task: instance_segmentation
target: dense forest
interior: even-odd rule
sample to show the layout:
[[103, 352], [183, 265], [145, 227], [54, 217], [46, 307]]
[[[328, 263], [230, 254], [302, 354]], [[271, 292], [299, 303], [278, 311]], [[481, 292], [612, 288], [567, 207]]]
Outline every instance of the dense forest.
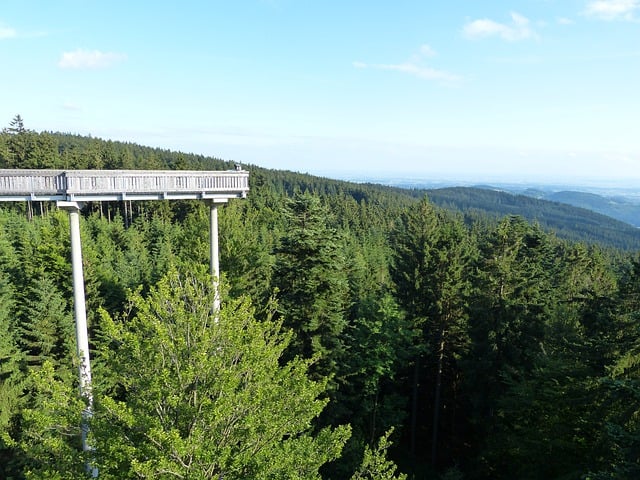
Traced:
[[[421, 192], [356, 184], [249, 166], [251, 192], [246, 200], [234, 200], [220, 210], [221, 311], [211, 310], [215, 294], [208, 276], [208, 207], [199, 201], [108, 202], [85, 205], [81, 228], [94, 380], [92, 417], [88, 420], [91, 451], [81, 451], [81, 419], [88, 400], [78, 396], [68, 218], [54, 203], [0, 204], [0, 478], [84, 478], [87, 463], [98, 469], [100, 478], [278, 479], [290, 478], [361, 479], [640, 479], [640, 258], [636, 250], [599, 243], [590, 234], [582, 241], [567, 239], [519, 215], [484, 215], [478, 210], [444, 209]], [[0, 134], [0, 168], [129, 169], [231, 169], [233, 162], [75, 135], [30, 131], [18, 117]]]

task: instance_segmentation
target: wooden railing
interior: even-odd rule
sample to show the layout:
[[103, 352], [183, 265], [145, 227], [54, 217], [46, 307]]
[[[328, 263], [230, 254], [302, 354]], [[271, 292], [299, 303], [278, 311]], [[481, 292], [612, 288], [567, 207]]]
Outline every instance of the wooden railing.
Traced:
[[132, 170], [26, 170], [14, 169], [12, 170], [0, 170], [0, 200], [8, 201], [31, 200], [37, 201], [54, 200], [77, 201], [86, 200], [149, 199], [176, 198], [206, 198], [221, 199], [245, 197], [249, 190], [249, 173], [243, 170], [225, 171], [154, 171]]

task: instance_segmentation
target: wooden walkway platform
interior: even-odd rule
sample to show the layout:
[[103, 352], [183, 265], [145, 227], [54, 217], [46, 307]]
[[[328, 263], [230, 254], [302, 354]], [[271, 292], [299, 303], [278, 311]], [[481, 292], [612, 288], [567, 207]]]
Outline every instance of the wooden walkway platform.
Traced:
[[249, 172], [242, 170], [218, 171], [164, 171], [128, 170], [50, 170], [0, 169], [0, 201], [61, 201], [74, 202], [93, 201], [210, 199], [217, 203], [223, 203], [232, 198], [245, 198], [249, 190]]

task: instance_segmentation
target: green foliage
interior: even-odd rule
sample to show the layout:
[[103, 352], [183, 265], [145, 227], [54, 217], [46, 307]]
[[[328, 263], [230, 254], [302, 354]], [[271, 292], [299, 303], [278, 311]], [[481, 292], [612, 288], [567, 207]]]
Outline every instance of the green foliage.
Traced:
[[[416, 449], [415, 442], [417, 416], [431, 417], [431, 462], [434, 466], [438, 460], [438, 446], [443, 440], [439, 437], [443, 406], [454, 416], [457, 409], [455, 392], [458, 388], [459, 368], [458, 362], [468, 349], [468, 303], [470, 284], [470, 263], [473, 253], [471, 238], [460, 220], [438, 210], [426, 198], [401, 216], [391, 238], [394, 250], [391, 273], [396, 285], [396, 292], [400, 305], [405, 309], [415, 328], [421, 332], [418, 344], [415, 349], [414, 372], [412, 391], [414, 407], [412, 411], [412, 447]], [[419, 385], [430, 385], [433, 393], [420, 391]], [[417, 411], [418, 396], [426, 400], [421, 401], [422, 411]], [[456, 439], [446, 438], [446, 442]], [[448, 418], [445, 423], [451, 424]]]
[[17, 346], [17, 334], [12, 321], [15, 305], [13, 292], [4, 272], [0, 272], [0, 477], [9, 478], [19, 473], [21, 466], [19, 456], [15, 448], [15, 443], [12, 438], [19, 432], [18, 418], [23, 402], [25, 383], [21, 368], [24, 356]]
[[601, 393], [605, 409], [606, 442], [603, 442], [602, 455], [605, 461], [599, 470], [592, 469], [592, 474], [587, 477], [591, 480], [617, 479], [628, 480], [636, 478], [640, 475], [640, 337], [638, 330], [638, 323], [640, 319], [640, 257], [635, 257], [622, 281], [621, 301], [625, 308], [616, 325], [618, 331], [626, 331], [619, 353], [615, 357], [615, 361], [610, 364], [600, 381]]
[[22, 411], [22, 430], [19, 443], [25, 458], [24, 476], [28, 479], [50, 479], [89, 478], [85, 466], [91, 457], [80, 448], [82, 413], [86, 407], [85, 401], [78, 396], [77, 388], [66, 379], [59, 377], [52, 362], [46, 360], [41, 368], [31, 371], [29, 380], [33, 390], [29, 407]]
[[95, 449], [82, 453], [79, 446], [81, 415], [85, 404], [70, 383], [57, 375], [52, 363], [47, 361], [30, 375], [35, 389], [33, 405], [22, 413], [24, 425], [21, 446], [28, 457], [27, 478], [80, 478], [88, 475], [84, 468], [87, 461], [98, 468], [100, 478], [166, 478], [185, 477], [197, 479], [238, 478], [318, 478], [318, 467], [338, 456], [349, 434], [349, 428], [326, 429], [312, 434], [311, 422], [324, 408], [326, 401], [318, 399], [325, 387], [325, 383], [309, 381], [306, 374], [309, 362], [298, 359], [281, 365], [280, 358], [291, 336], [281, 333], [279, 323], [255, 321], [252, 309], [246, 300], [225, 301], [220, 312], [212, 312], [213, 290], [208, 275], [179, 275], [173, 270], [144, 298], [137, 292], [131, 298], [132, 315], [117, 321], [103, 312], [103, 332], [96, 371], [97, 382], [93, 391], [95, 402], [90, 425], [90, 442]]
[[172, 272], [153, 289], [147, 299], [136, 293], [131, 297], [133, 317], [115, 321], [106, 315], [103, 319], [105, 343], [99, 352], [105, 375], [116, 380], [105, 396], [97, 396], [95, 417], [92, 423], [101, 478], [171, 478], [178, 476], [197, 478], [317, 478], [319, 466], [337, 457], [349, 433], [348, 428], [326, 429], [311, 436], [311, 421], [320, 414], [326, 402], [318, 399], [325, 387], [324, 382], [312, 382], [305, 377], [309, 361], [296, 360], [280, 365], [280, 359], [291, 335], [281, 334], [279, 322], [257, 322], [247, 300], [225, 301], [219, 314], [212, 312], [214, 294], [208, 276], [179, 275]]
[[46, 359], [50, 360], [59, 365], [70, 366], [75, 347], [73, 341], [75, 333], [72, 317], [65, 300], [57, 290], [52, 280], [46, 276], [36, 278], [27, 288], [25, 297], [19, 310], [19, 316], [20, 322], [17, 326], [20, 347], [24, 351], [27, 365], [31, 367], [41, 366]]
[[268, 230], [259, 211], [246, 202], [233, 202], [220, 211], [219, 231], [220, 235], [220, 267], [230, 285], [232, 296], [237, 297], [243, 295], [249, 296], [258, 304], [266, 304], [270, 295], [269, 288], [274, 260], [272, 254], [274, 239], [274, 232]]
[[295, 335], [290, 350], [290, 356], [298, 355], [307, 359], [317, 357], [319, 361], [312, 367], [317, 379], [337, 374], [339, 360], [344, 356], [344, 344], [341, 335], [347, 325], [348, 287], [344, 258], [342, 254], [342, 239], [336, 230], [328, 226], [328, 215], [319, 198], [308, 194], [297, 194], [293, 199], [289, 200], [283, 213], [287, 221], [287, 230], [276, 251], [276, 260], [273, 277], [274, 287], [278, 289], [279, 311], [283, 318], [285, 326], [292, 329]]
[[393, 430], [391, 430], [380, 438], [376, 448], [372, 450], [368, 447], [365, 449], [363, 461], [358, 469], [351, 478], [353, 480], [404, 480], [408, 477], [403, 474], [396, 474], [397, 468], [395, 464], [387, 459], [387, 450], [391, 445], [388, 439]]

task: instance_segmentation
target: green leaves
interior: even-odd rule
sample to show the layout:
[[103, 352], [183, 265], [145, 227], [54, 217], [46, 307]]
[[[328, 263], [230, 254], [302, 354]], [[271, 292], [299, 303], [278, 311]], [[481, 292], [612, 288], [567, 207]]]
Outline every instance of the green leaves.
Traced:
[[[344, 427], [311, 436], [311, 422], [322, 410], [326, 401], [317, 399], [325, 388], [324, 382], [312, 382], [305, 376], [310, 362], [297, 359], [280, 366], [281, 355], [291, 336], [282, 334], [278, 323], [255, 321], [251, 307], [246, 300], [226, 301], [218, 316], [212, 312], [213, 289], [207, 275], [181, 275], [173, 271], [150, 291], [148, 299], [136, 293], [131, 299], [134, 316], [120, 321], [112, 319], [105, 314], [103, 320], [106, 344], [99, 351], [105, 375], [110, 375], [114, 382], [105, 397], [97, 397], [93, 428], [98, 452], [108, 452], [112, 462], [101, 467], [101, 475], [133, 475], [163, 478], [168, 475], [187, 475], [191, 478], [214, 478], [223, 473], [225, 478], [317, 478], [317, 470], [324, 463], [337, 457], [350, 431]], [[273, 457], [282, 459], [274, 464]]]
[[365, 449], [363, 461], [358, 469], [351, 478], [351, 480], [404, 480], [408, 477], [403, 474], [396, 475], [396, 465], [387, 459], [387, 451], [391, 444], [388, 439], [394, 430], [390, 430], [380, 438], [375, 449], [367, 448]]

